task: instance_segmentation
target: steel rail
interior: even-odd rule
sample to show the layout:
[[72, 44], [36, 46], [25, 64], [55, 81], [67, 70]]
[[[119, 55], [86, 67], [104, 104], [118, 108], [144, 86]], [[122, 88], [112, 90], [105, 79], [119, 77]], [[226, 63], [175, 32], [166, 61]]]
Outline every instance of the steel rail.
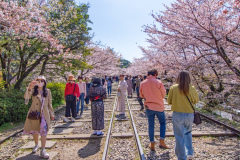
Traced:
[[111, 118], [108, 131], [107, 138], [105, 144], [104, 150], [102, 158], [102, 160], [106, 160], [108, 153], [109, 144], [111, 136], [112, 123], [113, 123], [114, 114], [116, 103], [117, 98], [115, 98], [114, 106], [113, 109]]
[[219, 125], [221, 125], [226, 128], [230, 130], [236, 134], [236, 135], [240, 136], [240, 130], [234, 128], [224, 123], [210, 117], [204, 114], [199, 112], [200, 116], [205, 118], [207, 120], [215, 123]]
[[[22, 132], [24, 128], [23, 128], [19, 130], [18, 130], [15, 132], [11, 134], [2, 140], [0, 141], [0, 145], [3, 143], [7, 140], [11, 138], [12, 137], [13, 137], [19, 133], [21, 133]], [[64, 106], [60, 108], [53, 112], [56, 113], [61, 110], [65, 108], [67, 106]]]
[[130, 114], [132, 125], [134, 132], [135, 138], [138, 148], [139, 153], [141, 160], [145, 160], [144, 152], [143, 151], [139, 138], [136, 127], [134, 121], [131, 110], [128, 99], [127, 97], [128, 109]]

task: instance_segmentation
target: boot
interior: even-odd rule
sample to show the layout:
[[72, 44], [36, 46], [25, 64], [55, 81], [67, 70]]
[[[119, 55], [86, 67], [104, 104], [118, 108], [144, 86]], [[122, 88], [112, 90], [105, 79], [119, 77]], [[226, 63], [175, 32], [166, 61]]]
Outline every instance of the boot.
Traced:
[[161, 139], [159, 140], [160, 144], [159, 142], [159, 147], [165, 149], [169, 149], [169, 147], [165, 144], [164, 139]]
[[155, 151], [155, 142], [150, 142], [149, 147], [151, 151]]

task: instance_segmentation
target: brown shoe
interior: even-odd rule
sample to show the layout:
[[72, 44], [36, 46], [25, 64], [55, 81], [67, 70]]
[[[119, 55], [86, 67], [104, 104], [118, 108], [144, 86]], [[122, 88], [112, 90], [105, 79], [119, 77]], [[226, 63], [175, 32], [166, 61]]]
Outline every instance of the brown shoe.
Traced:
[[151, 151], [155, 151], [155, 142], [150, 142], [149, 147], [151, 150]]
[[164, 139], [161, 139], [159, 140], [160, 144], [159, 142], [159, 147], [165, 149], [169, 149], [169, 147], [165, 144]]

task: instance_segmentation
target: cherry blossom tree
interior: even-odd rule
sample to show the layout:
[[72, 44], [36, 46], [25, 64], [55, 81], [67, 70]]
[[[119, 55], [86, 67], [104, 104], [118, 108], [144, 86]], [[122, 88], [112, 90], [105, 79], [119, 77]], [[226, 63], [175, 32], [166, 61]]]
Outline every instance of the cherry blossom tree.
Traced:
[[175, 77], [180, 70], [189, 70], [192, 74], [194, 81], [202, 93], [206, 94], [209, 92], [222, 93], [223, 97], [228, 95], [229, 91], [234, 88], [229, 86], [238, 86], [240, 77], [240, 59], [239, 46], [240, 42], [239, 35], [239, 11], [235, 6], [238, 1], [225, 0], [220, 2], [216, 0], [178, 0], [170, 6], [165, 6], [166, 10], [159, 13], [151, 14], [155, 21], [154, 25], [149, 25], [145, 26], [145, 32], [148, 34], [149, 38], [147, 39], [150, 44], [149, 48], [141, 48], [144, 54], [144, 58], [146, 59], [161, 72], [170, 77]]
[[[59, 45], [59, 41], [53, 37], [50, 33], [51, 30], [49, 24], [44, 16], [44, 12], [39, 5], [39, 4], [33, 1], [26, 2], [10, 1], [6, 2], [1, 0], [0, 5], [0, 29], [1, 27], [0, 36], [0, 54], [1, 68], [4, 82], [6, 80], [6, 88], [15, 77], [16, 83], [14, 88], [19, 88], [22, 81], [47, 57], [49, 53], [44, 49], [46, 48], [53, 53], [57, 52], [62, 53], [63, 46]], [[9, 76], [12, 74], [13, 72], [13, 76]]]

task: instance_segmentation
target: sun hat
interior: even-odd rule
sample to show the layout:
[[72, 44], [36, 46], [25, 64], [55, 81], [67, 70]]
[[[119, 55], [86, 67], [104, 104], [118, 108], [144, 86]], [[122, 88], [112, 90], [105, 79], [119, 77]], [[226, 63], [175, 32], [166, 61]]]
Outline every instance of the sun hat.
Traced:
[[46, 79], [45, 76], [41, 75], [39, 76], [34, 80], [37, 81], [39, 79], [43, 79], [46, 83]]
[[75, 81], [76, 80], [73, 75], [69, 75], [67, 81]]

